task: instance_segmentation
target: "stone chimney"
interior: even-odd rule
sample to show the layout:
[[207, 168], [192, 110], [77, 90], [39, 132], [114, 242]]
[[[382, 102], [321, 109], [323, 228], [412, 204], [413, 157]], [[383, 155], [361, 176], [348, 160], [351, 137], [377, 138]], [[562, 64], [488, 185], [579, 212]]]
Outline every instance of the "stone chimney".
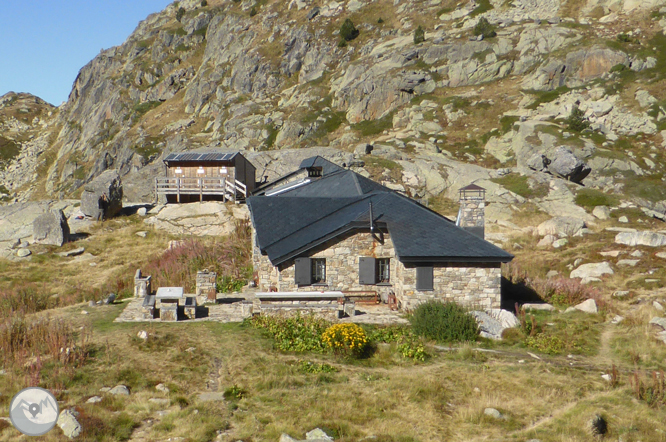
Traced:
[[460, 206], [458, 216], [456, 221], [456, 225], [483, 239], [484, 237], [484, 225], [485, 189], [475, 184], [470, 184], [460, 190]]

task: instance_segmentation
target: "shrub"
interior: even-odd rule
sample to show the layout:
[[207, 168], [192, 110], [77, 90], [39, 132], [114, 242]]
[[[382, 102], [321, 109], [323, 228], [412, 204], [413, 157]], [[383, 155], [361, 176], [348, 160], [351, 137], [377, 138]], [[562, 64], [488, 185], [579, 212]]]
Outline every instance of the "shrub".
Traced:
[[340, 37], [346, 41], [350, 41], [358, 37], [359, 31], [355, 27], [352, 21], [348, 17], [344, 22], [340, 29]]
[[464, 307], [452, 302], [429, 301], [418, 306], [411, 315], [410, 319], [414, 332], [418, 335], [440, 342], [450, 342], [471, 341], [476, 340], [479, 334], [479, 329], [475, 318], [468, 314]]
[[201, 6], [202, 7], [206, 7], [208, 4], [207, 0], [202, 0], [200, 4]]
[[255, 16], [257, 13], [256, 7], [252, 7], [249, 14], [251, 18], [252, 17]]
[[335, 324], [326, 329], [322, 335], [322, 340], [334, 353], [345, 356], [361, 356], [369, 343], [365, 331], [359, 326], [352, 323], [344, 323], [342, 324]]
[[344, 48], [348, 46], [347, 42], [343, 39], [341, 38], [337, 46], [340, 48]]
[[482, 17], [477, 23], [474, 28], [473, 33], [477, 36], [481, 35], [485, 39], [494, 37], [497, 35], [494, 29], [494, 26], [491, 25], [485, 17]]
[[650, 407], [658, 407], [666, 405], [666, 374], [663, 369], [659, 371], [654, 371], [651, 376], [644, 374], [642, 374], [637, 371], [629, 378], [632, 385], [634, 393], [637, 399], [645, 401]]
[[180, 22], [186, 11], [185, 10], [183, 7], [179, 7], [176, 13], [176, 19], [179, 23]]
[[422, 340], [410, 334], [404, 336], [400, 338], [398, 346], [398, 350], [402, 357], [410, 359], [417, 361], [423, 362], [427, 359], [428, 355], [425, 349], [425, 345], [423, 344]]
[[378, 24], [383, 24], [384, 22], [383, 18], [380, 17], [377, 21]]
[[292, 317], [274, 316], [259, 316], [252, 318], [251, 322], [254, 327], [264, 329], [267, 333], [275, 342], [276, 348], [283, 351], [297, 351], [299, 352], [310, 351], [322, 353], [327, 350], [327, 346], [322, 342], [322, 334], [330, 324], [322, 319], [311, 316], [305, 316], [297, 315]]
[[416, 29], [414, 33], [414, 37], [413, 38], [414, 44], [418, 44], [424, 42], [425, 40], [425, 32], [421, 25], [419, 25]]
[[535, 349], [541, 352], [550, 354], [554, 354], [561, 353], [565, 349], [565, 345], [564, 341], [560, 338], [556, 336], [543, 333], [539, 333], [534, 336], [529, 336], [526, 340], [527, 346]]
[[585, 118], [584, 113], [578, 106], [574, 106], [569, 117], [565, 121], [569, 130], [580, 132], [590, 127], [589, 121]]
[[308, 361], [303, 360], [299, 360], [299, 368], [301, 372], [314, 374], [325, 373], [332, 373], [338, 370], [334, 367], [325, 363], [316, 363]]
[[223, 394], [224, 398], [228, 400], [238, 400], [242, 399], [247, 396], [247, 391], [235, 384], [234, 385], [226, 389]]

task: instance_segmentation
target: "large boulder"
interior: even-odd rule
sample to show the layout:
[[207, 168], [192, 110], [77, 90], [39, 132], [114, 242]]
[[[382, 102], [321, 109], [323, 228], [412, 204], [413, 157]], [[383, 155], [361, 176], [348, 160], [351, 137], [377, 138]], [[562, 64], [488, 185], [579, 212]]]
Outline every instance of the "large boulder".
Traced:
[[552, 156], [551, 162], [548, 166], [548, 170], [552, 173], [573, 182], [579, 183], [591, 172], [591, 168], [586, 164], [574, 156], [574, 154], [568, 149], [560, 145], [555, 151]]
[[81, 211], [87, 216], [91, 217], [96, 220], [100, 220], [112, 217], [122, 209], [122, 199], [123, 195], [122, 182], [117, 170], [107, 170], [100, 175], [84, 187], [84, 191], [81, 198]]
[[40, 243], [60, 246], [69, 241], [70, 229], [66, 217], [61, 209], [57, 209], [38, 216], [33, 222], [33, 241]]
[[553, 218], [542, 223], [537, 228], [537, 232], [539, 236], [553, 235], [563, 237], [577, 235], [586, 226], [585, 222], [581, 219], [573, 217], [562, 216]]
[[570, 278], [581, 278], [583, 283], [593, 281], [606, 274], [613, 274], [614, 272], [611, 267], [609, 263], [604, 261], [600, 263], [592, 263], [584, 264], [580, 266], [571, 272]]
[[645, 246], [656, 247], [666, 246], [666, 235], [659, 233], [647, 231], [640, 231], [638, 232], [621, 232], [616, 235], [615, 239], [615, 243], [633, 246], [641, 245]]

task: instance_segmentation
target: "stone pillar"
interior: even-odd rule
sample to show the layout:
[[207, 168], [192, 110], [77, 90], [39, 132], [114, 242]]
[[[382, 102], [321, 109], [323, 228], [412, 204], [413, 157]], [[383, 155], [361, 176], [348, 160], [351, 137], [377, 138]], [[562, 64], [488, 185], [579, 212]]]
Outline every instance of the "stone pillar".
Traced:
[[140, 269], [137, 269], [134, 279], [135, 286], [134, 289], [134, 297], [144, 297], [151, 294], [151, 276], [143, 277]]
[[484, 217], [485, 199], [485, 189], [473, 184], [460, 189], [460, 206], [458, 216], [456, 221], [456, 225], [483, 239], [484, 237], [484, 227], [485, 221]]
[[217, 290], [216, 285], [217, 276], [216, 272], [209, 272], [206, 268], [205, 270], [197, 272], [196, 281], [196, 293], [195, 293], [197, 297], [204, 296], [209, 301], [216, 301]]

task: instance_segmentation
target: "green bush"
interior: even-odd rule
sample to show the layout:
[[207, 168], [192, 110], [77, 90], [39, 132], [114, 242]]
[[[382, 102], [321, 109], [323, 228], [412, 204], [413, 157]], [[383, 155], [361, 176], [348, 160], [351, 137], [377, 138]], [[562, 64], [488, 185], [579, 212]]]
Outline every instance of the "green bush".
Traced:
[[579, 106], [574, 106], [569, 117], [565, 121], [569, 130], [580, 132], [590, 127], [590, 123], [584, 115], [584, 112], [577, 107]]
[[485, 17], [482, 17], [475, 26], [473, 32], [477, 36], [482, 35], [484, 39], [495, 37], [497, 35], [494, 28], [488, 21]]
[[352, 21], [348, 17], [344, 22], [340, 29], [340, 37], [346, 41], [350, 41], [358, 37], [359, 31], [355, 27]]
[[615, 196], [607, 194], [599, 190], [588, 188], [579, 189], [575, 198], [575, 203], [580, 206], [592, 208], [599, 206], [613, 206], [619, 204], [619, 199]]
[[206, 7], [208, 4], [207, 0], [202, 0], [200, 4], [201, 6], [202, 7]]
[[251, 18], [252, 17], [255, 16], [257, 13], [256, 7], [252, 7], [249, 14]]
[[545, 334], [546, 333], [540, 333], [533, 336], [529, 336], [526, 340], [527, 346], [535, 349], [541, 352], [551, 354], [557, 354], [562, 352], [565, 348], [565, 344], [563, 340], [557, 336]]
[[425, 32], [421, 25], [419, 25], [416, 29], [414, 33], [414, 37], [413, 38], [414, 44], [418, 44], [424, 42], [425, 40]]
[[377, 21], [378, 24], [383, 24], [384, 22], [383, 18], [380, 17]]
[[304, 316], [298, 315], [293, 317], [263, 316], [254, 317], [251, 322], [254, 327], [264, 329], [267, 333], [275, 342], [276, 348], [283, 351], [296, 351], [301, 352], [310, 351], [322, 353], [328, 350], [328, 346], [322, 341], [322, 333], [327, 329], [330, 324], [322, 319], [311, 316]]
[[479, 329], [475, 318], [468, 314], [464, 307], [452, 302], [429, 301], [418, 306], [411, 315], [410, 319], [414, 332], [418, 335], [440, 342], [450, 342], [473, 341], [479, 336]]
[[179, 23], [180, 22], [186, 11], [185, 10], [183, 7], [179, 7], [176, 13], [176, 19]]

